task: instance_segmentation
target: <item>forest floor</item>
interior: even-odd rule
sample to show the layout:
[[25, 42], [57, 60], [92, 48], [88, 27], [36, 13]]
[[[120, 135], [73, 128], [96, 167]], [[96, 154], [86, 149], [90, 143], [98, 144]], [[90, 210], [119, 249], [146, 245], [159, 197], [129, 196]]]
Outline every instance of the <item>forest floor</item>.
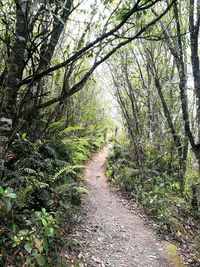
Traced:
[[117, 193], [107, 181], [103, 167], [110, 146], [105, 146], [100, 152], [96, 154], [88, 164], [85, 173], [85, 182], [90, 191], [90, 195], [85, 200], [83, 204], [83, 220], [77, 227], [73, 236], [78, 240], [80, 245], [78, 255], [79, 262], [81, 262], [79, 266], [98, 267], [96, 266], [127, 267], [166, 267], [179, 266], [171, 262], [167, 253], [163, 247], [158, 241], [154, 232], [138, 210], [137, 205], [131, 204]]

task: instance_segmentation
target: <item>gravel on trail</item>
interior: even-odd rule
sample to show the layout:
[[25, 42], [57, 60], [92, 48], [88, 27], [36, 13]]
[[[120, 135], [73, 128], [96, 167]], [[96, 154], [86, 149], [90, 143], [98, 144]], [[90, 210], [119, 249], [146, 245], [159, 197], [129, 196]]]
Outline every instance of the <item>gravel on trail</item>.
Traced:
[[85, 182], [90, 192], [89, 196], [85, 199], [83, 207], [84, 213], [83, 221], [78, 226], [76, 230], [76, 237], [80, 243], [79, 253], [78, 258], [80, 262], [80, 266], [97, 267], [102, 267], [106, 266], [115, 267], [176, 267], [170, 260], [166, 252], [156, 239], [154, 231], [150, 228], [134, 206], [133, 204], [131, 209], [127, 200], [123, 199], [120, 195], [116, 193], [107, 181], [107, 177], [105, 176], [103, 167], [110, 146], [105, 146], [100, 152], [96, 154], [88, 164], [85, 173]]

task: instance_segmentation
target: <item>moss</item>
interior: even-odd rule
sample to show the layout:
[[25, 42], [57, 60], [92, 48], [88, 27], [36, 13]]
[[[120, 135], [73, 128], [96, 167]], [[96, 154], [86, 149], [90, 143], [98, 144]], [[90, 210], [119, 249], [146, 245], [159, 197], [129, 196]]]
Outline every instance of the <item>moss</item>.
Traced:
[[162, 243], [164, 247], [168, 253], [170, 257], [173, 262], [175, 267], [183, 267], [185, 266], [183, 262], [178, 253], [178, 248], [173, 244], [167, 241], [162, 241]]

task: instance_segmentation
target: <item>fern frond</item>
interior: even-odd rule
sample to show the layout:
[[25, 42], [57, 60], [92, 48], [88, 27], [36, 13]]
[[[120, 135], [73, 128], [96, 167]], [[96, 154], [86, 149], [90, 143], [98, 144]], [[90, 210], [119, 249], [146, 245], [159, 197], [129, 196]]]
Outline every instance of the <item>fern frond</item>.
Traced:
[[17, 194], [17, 198], [16, 203], [19, 208], [21, 208], [25, 207], [29, 205], [31, 201], [31, 194], [32, 194], [34, 190], [32, 185], [30, 183], [28, 186], [24, 187], [23, 186]]
[[65, 167], [70, 165], [71, 164], [66, 161], [57, 159], [53, 161], [55, 162], [53, 163], [55, 163], [57, 167]]
[[73, 184], [66, 183], [64, 184], [63, 184], [59, 186], [58, 185], [55, 189], [55, 193], [56, 192], [60, 194], [67, 192], [70, 190]]
[[90, 193], [90, 192], [87, 188], [79, 186], [74, 188], [75, 189], [77, 193], [82, 194], [84, 194], [89, 195]]
[[71, 166], [69, 167], [65, 167], [61, 169], [54, 175], [53, 180], [53, 181], [57, 181], [60, 176], [66, 174], [64, 175], [70, 174], [77, 175], [76, 170], [75, 172]]
[[69, 134], [74, 132], [74, 133], [78, 131], [83, 131], [84, 129], [82, 126], [78, 125], [74, 126], [71, 126], [61, 131], [57, 134], [59, 137], [64, 137], [65, 135], [69, 135]]
[[46, 151], [46, 152], [48, 155], [49, 156], [54, 159], [58, 158], [57, 157], [57, 154], [55, 149], [52, 147], [46, 144], [44, 147], [44, 148]]
[[42, 182], [37, 179], [36, 176], [22, 176], [19, 178], [21, 179], [19, 180], [27, 185], [31, 185], [35, 188], [45, 188], [49, 187], [49, 184], [47, 183]]
[[31, 168], [26, 168], [22, 171], [25, 173], [30, 174], [37, 175], [37, 171]]

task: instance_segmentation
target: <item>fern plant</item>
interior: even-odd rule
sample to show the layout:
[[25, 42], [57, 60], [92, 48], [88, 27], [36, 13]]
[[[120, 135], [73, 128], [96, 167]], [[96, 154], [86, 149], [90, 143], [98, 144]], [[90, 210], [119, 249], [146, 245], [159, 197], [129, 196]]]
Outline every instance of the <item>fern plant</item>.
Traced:
[[81, 165], [76, 165], [74, 166], [70, 166], [64, 167], [59, 170], [54, 175], [52, 179], [52, 182], [55, 184], [60, 184], [72, 181], [76, 181], [81, 179], [82, 178], [78, 172], [85, 167]]

